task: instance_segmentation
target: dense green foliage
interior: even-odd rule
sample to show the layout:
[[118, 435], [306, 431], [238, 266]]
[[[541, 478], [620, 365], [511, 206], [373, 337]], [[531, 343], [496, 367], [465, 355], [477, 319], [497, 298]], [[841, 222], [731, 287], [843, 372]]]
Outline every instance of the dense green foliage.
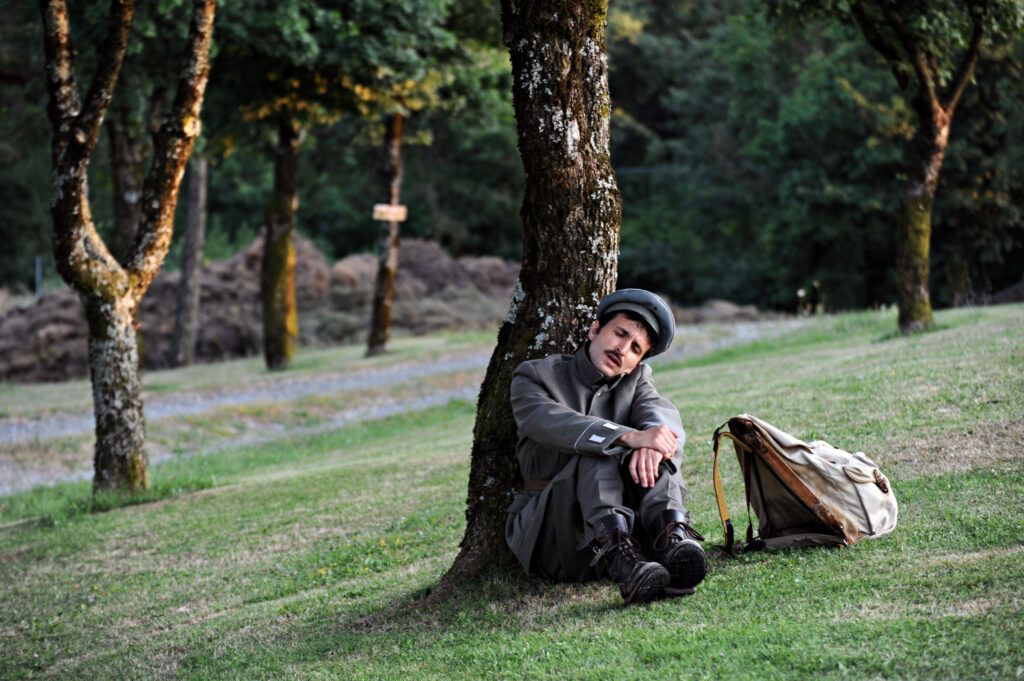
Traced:
[[[813, 18], [796, 28], [768, 21], [763, 4], [745, 0], [708, 4], [621, 0], [610, 7], [609, 46], [613, 103], [613, 155], [624, 200], [621, 283], [651, 287], [684, 304], [719, 296], [769, 307], [792, 308], [795, 290], [818, 278], [830, 307], [851, 308], [893, 302], [893, 227], [907, 146], [917, 125], [886, 65], [852, 26]], [[522, 171], [517, 153], [507, 52], [501, 43], [498, 7], [465, 1], [395, 2], [378, 19], [358, 14], [365, 3], [352, 3], [350, 14], [302, 15], [312, 3], [285, 3], [266, 15], [244, 3], [226, 4], [218, 25], [218, 55], [265, 43], [267, 31], [286, 32], [290, 40], [272, 40], [251, 70], [234, 76], [214, 70], [204, 116], [212, 157], [208, 257], [223, 257], [248, 243], [259, 228], [272, 180], [267, 133], [243, 120], [259, 113], [249, 100], [257, 92], [246, 76], [263, 75], [276, 60], [296, 68], [324, 61], [383, 92], [406, 80], [429, 84], [428, 104], [408, 117], [403, 200], [411, 209], [402, 234], [435, 238], [455, 253], [519, 254]], [[957, 113], [935, 205], [932, 290], [937, 305], [980, 299], [1020, 280], [1024, 239], [1024, 45], [987, 43]], [[0, 237], [11, 246], [0, 253], [0, 284], [31, 285], [33, 255], [49, 256], [47, 129], [44, 114], [38, 10], [32, 3], [17, 2], [4, 9], [2, 65], [16, 64], [25, 81], [1, 80]], [[301, 157], [298, 229], [335, 257], [373, 248], [377, 234], [369, 213], [382, 194], [378, 177], [383, 124], [367, 101], [351, 102], [332, 90], [331, 115], [315, 116]], [[126, 82], [135, 82], [172, 44], [151, 8], [140, 14], [126, 68]], [[111, 229], [111, 174], [104, 142], [91, 169], [94, 213], [102, 231]], [[383, 68], [370, 74], [361, 66], [376, 59]], [[180, 11], [178, 2], [157, 5], [163, 12]], [[83, 31], [81, 49], [87, 62], [89, 32]], [[414, 46], [437, 45], [416, 58]]]
[[[557, 678], [636, 679], [862, 679], [1014, 679], [1024, 644], [1019, 586], [1024, 576], [1024, 466], [1019, 447], [1024, 409], [1024, 309], [1020, 305], [939, 312], [936, 332], [907, 338], [895, 336], [892, 312], [868, 312], [811, 320], [791, 334], [656, 368], [659, 389], [680, 407], [688, 433], [685, 469], [696, 526], [716, 545], [721, 539], [711, 482], [708, 441], [716, 425], [746, 410], [807, 439], [818, 438], [869, 453], [889, 476], [900, 504], [900, 522], [892, 535], [845, 549], [758, 553], [727, 561], [718, 558], [695, 596], [627, 609], [609, 583], [550, 585], [499, 573], [469, 584], [450, 601], [431, 605], [421, 599], [450, 564], [461, 536], [474, 407], [465, 402], [309, 434], [293, 421], [263, 444], [240, 445], [153, 466], [154, 497], [163, 501], [119, 507], [113, 498], [90, 501], [87, 482], [68, 483], [0, 499], [0, 678], [125, 678], [246, 679], [279, 678], [416, 679]], [[158, 373], [168, 392], [215, 389], [255, 380], [253, 363], [238, 362]], [[381, 363], [350, 350], [303, 350], [294, 368], [316, 375], [357, 374]], [[6, 400], [27, 414], [74, 410], [63, 389], [37, 384]], [[728, 458], [722, 470], [731, 508], [742, 509], [741, 472]], [[240, 419], [236, 409], [208, 413], [211, 428], [229, 432]], [[396, 341], [403, 363], [423, 354], [425, 338]], [[343, 390], [329, 400], [335, 411], [357, 394]], [[470, 341], [484, 351], [492, 342], [482, 335]], [[296, 402], [276, 405], [294, 415]], [[434, 336], [435, 353], [447, 343]]]
[[[819, 19], [788, 27], [771, 24], [763, 13], [747, 11], [751, 3], [737, 2], [713, 7], [635, 2], [619, 13], [623, 38], [612, 51], [612, 86], [620, 123], [616, 144], [629, 144], [631, 168], [619, 167], [624, 196], [623, 281], [670, 291], [676, 298], [698, 300], [717, 295], [782, 307], [791, 306], [796, 288], [820, 279], [828, 305], [843, 308], [891, 302], [895, 219], [908, 149], [917, 124], [884, 63], [852, 27]], [[985, 97], [972, 87], [958, 114], [935, 217], [938, 261], [960, 258], [978, 294], [1017, 282], [1021, 270], [1007, 254], [1021, 252], [1024, 224], [1017, 209], [1024, 176], [1017, 158], [1022, 93], [1019, 81], [1024, 50], [997, 44], [984, 52], [976, 76], [988, 94], [1001, 82], [999, 97]], [[939, 300], [952, 300], [948, 278], [939, 277]], [[968, 215], [955, 216], [947, 195]], [[954, 222], [962, 238], [949, 238]]]

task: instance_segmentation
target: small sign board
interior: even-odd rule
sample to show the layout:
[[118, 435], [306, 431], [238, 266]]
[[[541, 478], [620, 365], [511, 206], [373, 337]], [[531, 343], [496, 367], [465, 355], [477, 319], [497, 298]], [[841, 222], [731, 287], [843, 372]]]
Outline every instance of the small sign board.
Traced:
[[399, 204], [375, 204], [373, 208], [373, 220], [391, 222], [404, 222], [407, 218], [407, 206]]

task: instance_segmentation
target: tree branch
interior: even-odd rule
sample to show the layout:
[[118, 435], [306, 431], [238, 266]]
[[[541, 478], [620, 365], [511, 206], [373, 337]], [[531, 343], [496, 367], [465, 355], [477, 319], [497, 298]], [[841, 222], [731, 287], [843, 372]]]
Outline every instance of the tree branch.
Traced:
[[903, 61], [897, 49], [884, 37], [872, 18], [867, 15], [862, 4], [858, 2], [851, 5], [851, 12], [854, 22], [871, 47], [877, 51], [887, 62], [901, 89], [906, 89], [908, 82], [907, 76], [903, 69]]
[[100, 51], [97, 68], [85, 98], [83, 108], [76, 121], [73, 133], [77, 142], [83, 146], [82, 154], [87, 157], [94, 147], [98, 138], [103, 118], [110, 103], [123, 59], [130, 31], [134, 10], [134, 0], [112, 0], [108, 20], [107, 34]]
[[933, 111], [938, 111], [942, 108], [936, 89], [936, 74], [931, 71], [926, 61], [926, 57], [916, 42], [912, 33], [900, 17], [889, 6], [886, 0], [882, 0], [877, 4], [891, 29], [892, 28], [901, 44], [908, 60], [910, 61], [926, 99]]
[[173, 227], [173, 219], [181, 178], [201, 127], [200, 112], [210, 70], [209, 52], [213, 33], [216, 0], [195, 0], [190, 26], [184, 67], [180, 75], [172, 108], [154, 140], [154, 161], [144, 182], [140, 228], [129, 261], [129, 274], [136, 303], [141, 299], [162, 264], [170, 245]]
[[[54, 255], [57, 268], [64, 280], [82, 293], [112, 299], [127, 288], [127, 279], [99, 236], [92, 221], [86, 189], [86, 170], [109, 99], [90, 89], [90, 105], [86, 128], [81, 127], [82, 111], [75, 77], [74, 54], [70, 39], [68, 11], [65, 0], [42, 0], [40, 5], [43, 17], [47, 88], [49, 96], [48, 111], [52, 129], [53, 197], [51, 203]], [[108, 82], [111, 90], [119, 69], [131, 16], [131, 1], [126, 6], [115, 0], [110, 13], [108, 33], [103, 52], [108, 61], [100, 64], [94, 82], [97, 88]]]
[[43, 24], [43, 33], [46, 64], [45, 69], [49, 100], [47, 109], [53, 134], [52, 143], [52, 158], [54, 165], [64, 148], [72, 119], [78, 114], [80, 107], [79, 97], [74, 70], [74, 60], [70, 42], [68, 14], [64, 0], [42, 0], [41, 5]]
[[960, 62], [950, 88], [950, 93], [945, 104], [946, 111], [951, 115], [955, 109], [970, 80], [979, 57], [981, 40], [983, 36], [983, 28], [981, 22], [974, 12], [970, 12], [973, 26], [971, 40], [968, 48]]

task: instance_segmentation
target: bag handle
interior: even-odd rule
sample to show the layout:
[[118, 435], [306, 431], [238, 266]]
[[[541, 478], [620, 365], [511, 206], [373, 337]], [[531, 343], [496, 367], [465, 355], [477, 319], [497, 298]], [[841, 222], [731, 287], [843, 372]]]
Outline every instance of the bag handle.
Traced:
[[[725, 538], [724, 554], [733, 556], [733, 549], [735, 541], [734, 530], [726, 501], [719, 468], [719, 445], [722, 437], [728, 437], [739, 447], [749, 454], [752, 451], [750, 447], [734, 434], [730, 432], [721, 430], [729, 424], [725, 422], [716, 429], [713, 436], [713, 479], [715, 495], [720, 517], [724, 528]], [[752, 521], [748, 526], [748, 535], [752, 534]], [[748, 504], [747, 508], [749, 521], [749, 492], [747, 498]], [[744, 480], [745, 486], [748, 481]]]

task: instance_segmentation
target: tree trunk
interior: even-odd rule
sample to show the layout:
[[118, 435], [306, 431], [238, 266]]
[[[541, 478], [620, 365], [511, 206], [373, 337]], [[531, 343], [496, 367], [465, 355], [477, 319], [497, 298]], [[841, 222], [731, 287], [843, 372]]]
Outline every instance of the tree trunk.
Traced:
[[886, 60], [897, 83], [918, 119], [919, 125], [909, 155], [909, 180], [904, 190], [897, 220], [897, 283], [898, 327], [903, 334], [924, 330], [932, 326], [932, 311], [929, 292], [929, 258], [932, 213], [938, 178], [947, 148], [952, 117], [959, 101], [972, 78], [979, 54], [984, 31], [983, 8], [966, 3], [963, 7], [972, 26], [969, 42], [956, 63], [950, 78], [944, 77], [939, 67], [940, 57], [911, 29], [913, 12], [905, 16], [900, 3], [878, 1], [870, 4], [850, 3], [847, 10], [868, 43]]
[[84, 303], [89, 329], [88, 351], [96, 424], [95, 468], [94, 489], [144, 489], [148, 484], [147, 457], [144, 450], [145, 426], [139, 374], [136, 336], [129, 297], [120, 298], [111, 303], [99, 297], [84, 296]]
[[62, 0], [50, 0], [42, 5], [49, 100], [48, 113], [52, 128], [53, 194], [51, 208], [55, 264], [63, 279], [78, 292], [83, 301], [89, 328], [89, 356], [96, 424], [94, 489], [139, 490], [147, 485], [147, 465], [144, 449], [145, 431], [135, 331], [133, 321], [139, 303], [163, 261], [170, 243], [179, 182], [200, 127], [199, 114], [209, 72], [209, 53], [215, 8], [213, 0], [196, 0], [190, 25], [185, 67], [181, 70], [173, 109], [154, 140], [154, 161], [143, 183], [138, 236], [122, 263], [115, 259], [93, 225], [86, 188], [87, 170], [123, 59], [134, 7], [130, 0], [112, 0], [107, 35], [99, 51], [97, 69], [84, 100], [79, 100], [67, 7]]
[[278, 127], [278, 143], [275, 154], [275, 175], [273, 192], [268, 206], [264, 237], [264, 249], [261, 267], [261, 288], [264, 353], [267, 367], [272, 370], [286, 368], [294, 355], [298, 339], [298, 322], [295, 283], [296, 256], [292, 240], [293, 221], [298, 205], [297, 175], [299, 151], [302, 137], [300, 128], [289, 120], [282, 120]]
[[941, 111], [919, 114], [920, 125], [911, 153], [911, 176], [903, 195], [899, 217], [897, 247], [898, 323], [900, 332], [906, 334], [930, 328], [933, 321], [929, 290], [929, 264], [932, 212], [939, 174], [947, 148], [952, 114]]
[[511, 53], [515, 109], [520, 151], [527, 178], [522, 208], [524, 256], [518, 285], [489, 364], [478, 401], [467, 503], [467, 527], [457, 558], [442, 582], [440, 594], [455, 580], [472, 576], [491, 567], [512, 565], [513, 558], [504, 541], [505, 511], [522, 482], [516, 461], [516, 429], [509, 398], [511, 376], [521, 361], [561, 352], [572, 352], [581, 344], [601, 298], [616, 287], [621, 202], [609, 154], [609, 97], [605, 51], [606, 4], [577, 1], [515, 3], [502, 1], [503, 34]]
[[[384, 353], [389, 336], [395, 283], [398, 263], [398, 241], [399, 223], [395, 221], [381, 222], [379, 242], [379, 263], [374, 296], [371, 322], [366, 356], [372, 356]], [[399, 206], [402, 175], [401, 147], [403, 124], [403, 116], [396, 112], [392, 117], [388, 132], [386, 157], [382, 175], [386, 188], [386, 203]]]
[[205, 238], [207, 203], [208, 160], [201, 154], [193, 157], [189, 177], [187, 201], [187, 229], [183, 246], [181, 272], [176, 319], [172, 341], [172, 366], [187, 366], [193, 364], [198, 333], [199, 315], [199, 305], [201, 290], [200, 272]]

